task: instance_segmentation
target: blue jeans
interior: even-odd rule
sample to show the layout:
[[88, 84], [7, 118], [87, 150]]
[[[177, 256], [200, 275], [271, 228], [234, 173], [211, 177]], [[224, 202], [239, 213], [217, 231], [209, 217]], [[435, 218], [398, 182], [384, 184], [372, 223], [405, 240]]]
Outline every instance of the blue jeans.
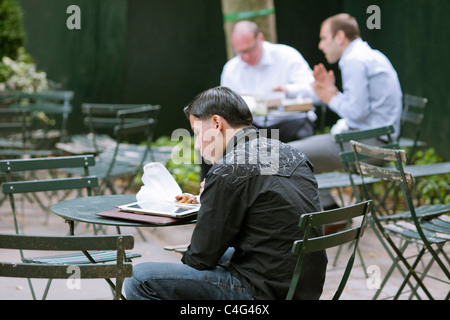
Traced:
[[[126, 298], [130, 300], [228, 300], [248, 300], [252, 299], [250, 292], [246, 290], [239, 280], [235, 277], [225, 268], [218, 266], [210, 270], [198, 270], [187, 265], [176, 263], [168, 263], [149, 262], [136, 265], [133, 270], [133, 276], [130, 278], [126, 278], [124, 287]], [[234, 250], [229, 248], [221, 259], [220, 264], [230, 259]]]

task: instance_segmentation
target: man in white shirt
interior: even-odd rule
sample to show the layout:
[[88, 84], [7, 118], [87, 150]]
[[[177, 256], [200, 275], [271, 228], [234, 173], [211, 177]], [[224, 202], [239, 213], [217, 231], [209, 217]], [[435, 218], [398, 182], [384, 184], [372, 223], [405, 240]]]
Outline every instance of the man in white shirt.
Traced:
[[[254, 22], [248, 21], [241, 21], [235, 24], [231, 37], [233, 47], [237, 55], [225, 64], [221, 77], [221, 86], [226, 86], [242, 95], [255, 95], [266, 94], [272, 91], [284, 91], [288, 98], [295, 98], [300, 95], [304, 98], [311, 98], [318, 100], [312, 87], [314, 79], [312, 71], [308, 64], [299, 52], [293, 48], [283, 44], [273, 44], [264, 40], [264, 36]], [[254, 124], [260, 127], [265, 127], [269, 129], [279, 129], [279, 139], [284, 142], [298, 140], [313, 135], [313, 122], [316, 118], [313, 112], [308, 115], [302, 114], [293, 114], [273, 116], [269, 114], [267, 119], [263, 116], [254, 115]]]
[[[402, 92], [397, 74], [390, 62], [380, 51], [374, 50], [360, 38], [359, 28], [356, 19], [347, 14], [339, 14], [326, 19], [321, 25], [319, 49], [324, 53], [327, 60], [330, 64], [338, 62], [342, 74], [343, 92], [339, 92], [336, 86], [334, 72], [326, 70], [323, 64], [316, 65], [313, 72], [315, 79], [313, 86], [316, 94], [331, 109], [342, 118], [331, 128], [331, 134], [317, 135], [291, 143], [307, 156], [315, 167], [315, 173], [335, 170], [344, 168], [339, 156], [340, 150], [332, 135], [351, 130], [362, 130], [384, 126], [393, 125], [396, 131], [392, 138], [398, 137], [400, 126], [400, 120], [402, 109]], [[322, 192], [321, 197], [322, 206], [328, 209], [336, 206], [330, 195]], [[373, 145], [379, 145], [384, 143], [377, 139], [370, 139], [364, 142]]]

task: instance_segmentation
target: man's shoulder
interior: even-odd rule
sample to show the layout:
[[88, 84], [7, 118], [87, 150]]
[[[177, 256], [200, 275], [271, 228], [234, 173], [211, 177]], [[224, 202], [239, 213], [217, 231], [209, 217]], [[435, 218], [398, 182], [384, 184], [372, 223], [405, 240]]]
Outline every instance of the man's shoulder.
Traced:
[[262, 138], [253, 140], [247, 143], [242, 147], [235, 148], [233, 152], [228, 154], [221, 162], [214, 165], [210, 170], [208, 174], [209, 178], [227, 181], [230, 185], [235, 186], [257, 176], [289, 176], [302, 164], [306, 165], [307, 159], [301, 152], [289, 145], [280, 142], [276, 140]]
[[274, 54], [284, 55], [289, 56], [301, 56], [300, 52], [296, 49], [288, 45], [284, 44], [267, 42], [265, 44], [265, 48]]
[[224, 70], [228, 69], [232, 69], [240, 66], [244, 66], [245, 64], [240, 58], [239, 56], [234, 56], [234, 57], [230, 59], [226, 62], [224, 66]]
[[374, 49], [366, 42], [360, 39], [356, 39], [352, 44], [351, 50], [343, 57], [342, 61], [351, 61], [352, 63], [359, 62], [365, 64], [371, 65], [375, 62], [380, 62], [380, 61], [384, 63], [389, 61], [385, 55], [381, 51]]

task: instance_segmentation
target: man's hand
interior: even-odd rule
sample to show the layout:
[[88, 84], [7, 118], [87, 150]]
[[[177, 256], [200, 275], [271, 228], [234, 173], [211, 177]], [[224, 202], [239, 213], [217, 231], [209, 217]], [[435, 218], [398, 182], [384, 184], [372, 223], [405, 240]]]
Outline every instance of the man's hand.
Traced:
[[205, 179], [203, 179], [200, 184], [200, 189], [199, 196], [203, 191], [205, 183]]
[[316, 83], [320, 83], [322, 85], [326, 85], [324, 84], [331, 85], [335, 85], [335, 76], [333, 71], [331, 70], [327, 72], [326, 68], [325, 67], [321, 62], [320, 64], [316, 65], [313, 70], [313, 75], [316, 81]]
[[273, 86], [272, 91], [276, 91], [283, 92], [287, 95], [288, 95], [288, 91], [286, 87], [282, 85], [278, 85], [274, 87]]
[[314, 67], [313, 73], [315, 80], [313, 84], [313, 88], [316, 94], [325, 104], [329, 104], [330, 100], [338, 93], [338, 89], [335, 85], [335, 76], [333, 70], [327, 71], [323, 64], [319, 64]]

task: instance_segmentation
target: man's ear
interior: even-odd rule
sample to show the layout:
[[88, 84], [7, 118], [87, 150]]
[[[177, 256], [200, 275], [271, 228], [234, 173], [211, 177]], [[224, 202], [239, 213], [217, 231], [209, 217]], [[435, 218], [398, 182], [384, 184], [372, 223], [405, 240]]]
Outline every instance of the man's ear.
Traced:
[[260, 41], [264, 41], [264, 34], [261, 32], [259, 32], [257, 36], [257, 37]]
[[222, 131], [222, 130], [224, 126], [223, 120], [224, 121], [223, 117], [222, 117], [218, 115], [213, 115], [212, 120], [213, 128], [217, 130]]
[[344, 42], [346, 38], [345, 32], [342, 30], [338, 30], [336, 33], [335, 37], [339, 44], [345, 43]]

